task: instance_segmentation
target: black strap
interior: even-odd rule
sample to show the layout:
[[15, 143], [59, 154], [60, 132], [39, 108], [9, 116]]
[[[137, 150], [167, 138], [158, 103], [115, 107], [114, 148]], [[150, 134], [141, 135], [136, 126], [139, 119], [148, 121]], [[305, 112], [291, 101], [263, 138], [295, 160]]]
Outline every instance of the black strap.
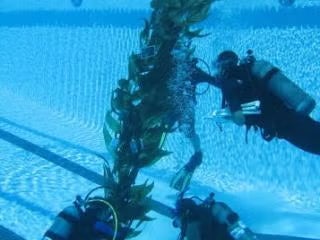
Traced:
[[225, 108], [227, 104], [225, 95], [222, 91], [222, 97], [221, 104], [221, 108]]
[[58, 216], [66, 220], [66, 221], [71, 223], [72, 224], [78, 223], [79, 221], [79, 219], [74, 216], [73, 216], [69, 214], [64, 211], [63, 211], [59, 213]]
[[274, 75], [280, 71], [278, 68], [275, 67], [273, 68], [268, 72], [267, 73], [262, 79], [262, 81], [264, 84], [264, 86], [262, 87], [264, 87], [268, 86], [269, 82]]

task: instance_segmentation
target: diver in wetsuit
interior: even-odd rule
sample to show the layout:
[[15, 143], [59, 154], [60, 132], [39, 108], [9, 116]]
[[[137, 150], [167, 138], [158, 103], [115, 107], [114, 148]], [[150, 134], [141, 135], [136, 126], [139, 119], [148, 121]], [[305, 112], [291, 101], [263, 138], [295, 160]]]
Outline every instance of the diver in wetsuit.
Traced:
[[205, 200], [195, 197], [188, 198], [180, 197], [176, 203], [176, 216], [174, 220], [173, 225], [180, 228], [181, 230], [178, 240], [256, 240], [257, 236], [242, 222], [238, 214], [231, 209], [226, 203], [215, 201], [213, 192]]
[[[290, 80], [277, 68], [268, 62], [263, 60], [256, 60], [251, 51], [249, 49], [248, 56], [240, 61], [238, 55], [232, 51], [224, 51], [218, 55], [216, 62], [217, 71], [217, 75], [213, 76], [209, 76], [196, 66], [193, 75], [193, 85], [195, 86], [200, 83], [206, 82], [220, 89], [223, 97], [222, 102], [222, 108], [229, 108], [231, 115], [230, 119], [239, 126], [246, 125], [247, 131], [252, 127], [255, 129], [259, 129], [264, 140], [269, 141], [275, 138], [284, 139], [302, 150], [315, 154], [320, 154], [320, 123], [311, 118], [309, 115], [315, 107], [316, 103], [313, 99], [294, 83]], [[183, 191], [190, 182], [189, 178], [197, 167], [201, 164], [201, 159], [197, 158], [191, 158], [187, 164], [180, 170], [173, 180], [177, 189]], [[242, 110], [241, 104], [257, 100], [260, 101], [261, 114], [255, 115], [245, 115]]]
[[[312, 98], [291, 81], [277, 68], [272, 65], [268, 62], [261, 60], [255, 60], [252, 54], [244, 61], [239, 64], [239, 57], [233, 51], [223, 51], [217, 58], [218, 80], [221, 84], [224, 106], [229, 108], [231, 113], [231, 119], [238, 125], [246, 125], [247, 128], [254, 127], [260, 129], [264, 140], [270, 141], [274, 138], [284, 139], [302, 150], [315, 154], [320, 154], [320, 123], [311, 118], [309, 115], [315, 107], [316, 103]], [[240, 105], [255, 100], [260, 100], [261, 115], [244, 115]]]

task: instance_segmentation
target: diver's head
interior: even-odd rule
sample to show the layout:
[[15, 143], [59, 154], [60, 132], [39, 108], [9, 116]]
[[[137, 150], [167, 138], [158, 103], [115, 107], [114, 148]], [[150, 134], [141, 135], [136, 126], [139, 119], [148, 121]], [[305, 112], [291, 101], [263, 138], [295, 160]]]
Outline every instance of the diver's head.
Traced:
[[175, 227], [179, 227], [189, 221], [194, 221], [198, 219], [199, 219], [199, 215], [198, 211], [199, 207], [196, 203], [192, 198], [180, 198], [176, 203], [176, 218], [175, 218], [173, 223]]
[[239, 62], [239, 58], [237, 54], [234, 52], [230, 50], [225, 50], [218, 55], [216, 61], [215, 60], [215, 65], [217, 72], [217, 73], [220, 77], [228, 75], [237, 67]]
[[230, 50], [226, 50], [222, 52], [217, 56], [216, 63], [217, 67], [224, 68], [232, 68], [237, 66], [239, 62], [239, 58], [237, 54], [234, 52]]

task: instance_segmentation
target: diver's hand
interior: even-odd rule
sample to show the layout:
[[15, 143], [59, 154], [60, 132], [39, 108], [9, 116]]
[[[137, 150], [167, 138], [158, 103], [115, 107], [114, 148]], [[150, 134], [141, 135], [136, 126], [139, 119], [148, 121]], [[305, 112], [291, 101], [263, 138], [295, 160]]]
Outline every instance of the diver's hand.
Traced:
[[231, 113], [231, 120], [239, 126], [243, 126], [245, 123], [245, 117], [242, 111], [240, 110], [236, 111]]

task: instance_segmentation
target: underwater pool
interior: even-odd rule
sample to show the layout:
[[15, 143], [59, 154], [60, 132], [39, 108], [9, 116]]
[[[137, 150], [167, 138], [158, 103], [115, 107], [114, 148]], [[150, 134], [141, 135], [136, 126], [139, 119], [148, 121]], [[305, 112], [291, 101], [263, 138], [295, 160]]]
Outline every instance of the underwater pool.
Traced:
[[[139, 35], [144, 18], [150, 13], [149, 1], [113, 1], [83, 0], [82, 6], [76, 8], [67, 0], [45, 3], [33, 0], [19, 1], [0, 0], [0, 100], [0, 225], [11, 230], [25, 239], [40, 239], [58, 212], [73, 201], [77, 194], [84, 195], [101, 180], [103, 160], [98, 156], [107, 154], [102, 133], [102, 128], [106, 111], [110, 108], [111, 93], [120, 78], [127, 76], [128, 54], [139, 49]], [[254, 231], [261, 233], [313, 238], [320, 238], [320, 162], [317, 156], [303, 152], [282, 140], [274, 140], [269, 143], [263, 141], [258, 133], [248, 132], [248, 143], [245, 142], [245, 131], [227, 123], [223, 124], [221, 132], [213, 121], [205, 118], [213, 110], [220, 106], [220, 93], [214, 88], [208, 89], [204, 83], [197, 91], [206, 93], [197, 96], [197, 130], [200, 136], [204, 153], [204, 163], [195, 173], [190, 193], [205, 196], [214, 190], [217, 198], [228, 203]], [[214, 4], [209, 19], [201, 26], [211, 35], [194, 41], [197, 56], [210, 64], [218, 53], [225, 49], [231, 49], [245, 56], [246, 49], [252, 49], [258, 58], [267, 59], [279, 67], [285, 74], [313, 96], [316, 101], [320, 102], [320, 19], [316, 17], [320, 10], [320, 1], [296, 1], [295, 6], [288, 8], [280, 7], [277, 1], [249, 1], [221, 0]], [[174, 206], [176, 194], [168, 185], [171, 177], [177, 169], [181, 167], [192, 153], [190, 145], [180, 133], [175, 133], [167, 138], [166, 148], [175, 152], [157, 163], [154, 167], [144, 170], [139, 180], [149, 178], [155, 181], [154, 198], [169, 205]], [[178, 231], [172, 227], [170, 220], [155, 213], [151, 214], [158, 219], [143, 226], [143, 234], [136, 239], [153, 239], [155, 231], [159, 239], [177, 239]], [[320, 120], [320, 109], [318, 105], [312, 114], [315, 119]]]

